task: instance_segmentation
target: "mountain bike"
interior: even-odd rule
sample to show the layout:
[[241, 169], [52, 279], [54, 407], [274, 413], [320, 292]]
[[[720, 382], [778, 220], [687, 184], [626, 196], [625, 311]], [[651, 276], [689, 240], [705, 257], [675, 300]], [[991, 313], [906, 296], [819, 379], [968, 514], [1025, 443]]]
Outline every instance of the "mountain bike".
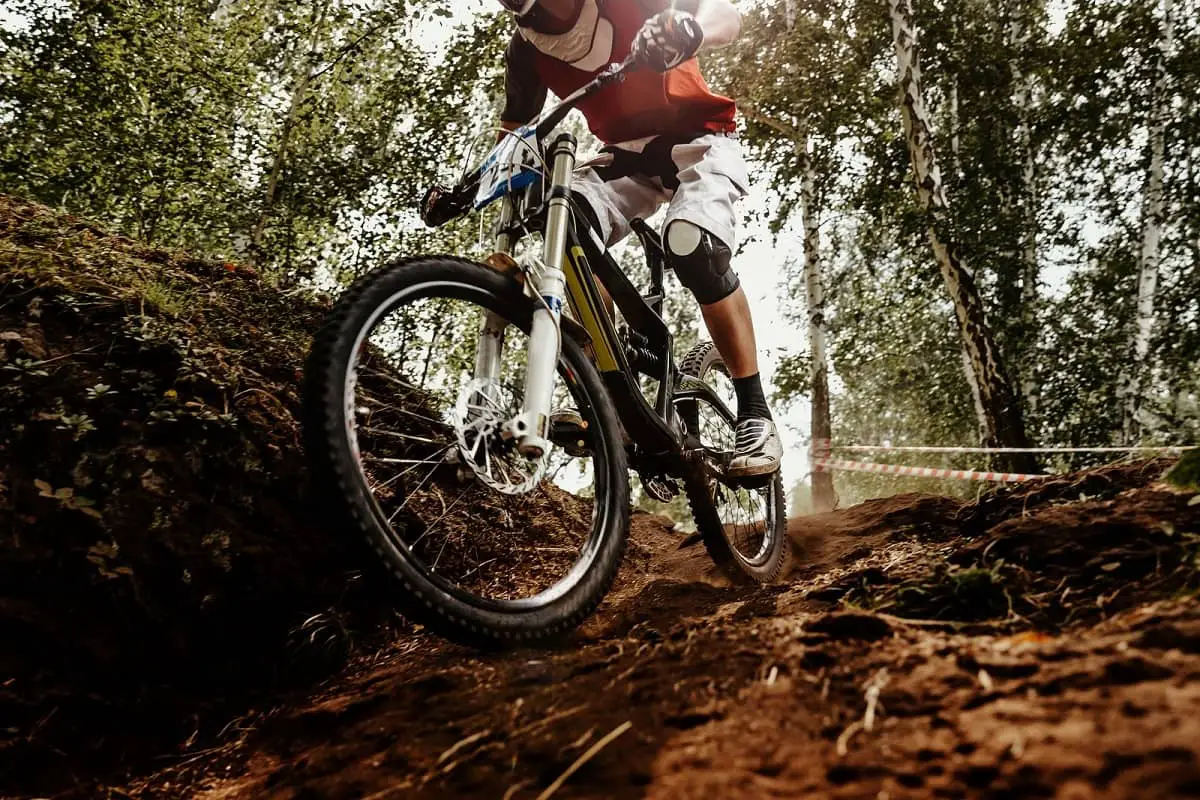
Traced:
[[651, 273], [644, 293], [619, 268], [571, 191], [578, 144], [568, 132], [547, 140], [577, 103], [624, 77], [633, 64], [614, 65], [529, 125], [508, 133], [481, 164], [451, 189], [431, 191], [424, 206], [427, 223], [439, 225], [499, 202], [493, 254], [482, 263], [448, 256], [408, 258], [383, 266], [355, 282], [339, 299], [311, 348], [305, 375], [305, 437], [316, 486], [327, 491], [335, 519], [362, 535], [398, 581], [397, 602], [408, 617], [451, 639], [481, 646], [541, 640], [571, 631], [593, 612], [611, 587], [625, 552], [630, 521], [631, 468], [646, 495], [664, 503], [686, 494], [697, 529], [712, 559], [735, 581], [771, 582], [789, 562], [784, 493], [779, 473], [747, 483], [724, 477], [734, 448], [733, 391], [722, 358], [710, 343], [699, 344], [677, 362], [664, 312], [666, 260], [661, 238], [642, 220], [632, 221]]

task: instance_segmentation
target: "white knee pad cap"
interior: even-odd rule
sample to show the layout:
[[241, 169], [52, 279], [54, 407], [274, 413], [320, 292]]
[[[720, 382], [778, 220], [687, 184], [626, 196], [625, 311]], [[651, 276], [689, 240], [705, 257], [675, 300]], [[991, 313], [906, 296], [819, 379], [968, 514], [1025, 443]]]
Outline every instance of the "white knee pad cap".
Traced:
[[688, 256], [695, 252], [701, 245], [705, 231], [691, 222], [684, 220], [676, 220], [669, 225], [667, 231], [667, 249], [671, 254], [679, 256]]

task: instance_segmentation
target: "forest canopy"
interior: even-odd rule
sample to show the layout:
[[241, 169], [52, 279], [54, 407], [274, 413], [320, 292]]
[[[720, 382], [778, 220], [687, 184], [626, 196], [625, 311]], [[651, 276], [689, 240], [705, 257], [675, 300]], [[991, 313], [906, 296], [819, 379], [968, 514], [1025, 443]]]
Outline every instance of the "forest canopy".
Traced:
[[[705, 69], [715, 87], [737, 99], [758, 188], [774, 199], [768, 222], [780, 245], [803, 241], [802, 253], [780, 272], [786, 315], [820, 344], [792, 354], [776, 375], [775, 396], [783, 404], [813, 401], [815, 375], [828, 375], [833, 440], [846, 443], [1075, 446], [1193, 444], [1200, 439], [1200, 91], [1200, 15], [1194, 0], [937, 0], [742, 0], [743, 35], [733, 46], [705, 54]], [[433, 233], [419, 224], [414, 207], [426, 185], [452, 177], [474, 142], [492, 130], [501, 98], [502, 56], [511, 21], [485, 3], [473, 14], [430, 0], [337, 0], [319, 3], [272, 0], [11, 0], [0, 30], [0, 190], [64, 208], [157, 246], [185, 248], [204, 258], [249, 263], [281, 288], [332, 290], [392, 257], [437, 251], [479, 255], [477, 219]], [[672, 311], [682, 331], [695, 329], [695, 310], [682, 301]], [[843, 495], [871, 492], [869, 479], [838, 477]], [[947, 456], [926, 464], [979, 466]]]

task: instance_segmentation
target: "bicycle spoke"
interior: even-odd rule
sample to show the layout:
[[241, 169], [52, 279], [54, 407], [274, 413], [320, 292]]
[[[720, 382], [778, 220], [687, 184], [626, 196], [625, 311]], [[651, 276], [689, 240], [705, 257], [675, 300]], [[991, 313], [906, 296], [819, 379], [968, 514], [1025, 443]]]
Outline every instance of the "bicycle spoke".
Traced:
[[[371, 493], [382, 512], [379, 521], [417, 566], [469, 595], [499, 599], [533, 598], [567, 577], [606, 518], [591, 500], [571, 495], [595, 484], [592, 471], [576, 473], [565, 467], [570, 460], [553, 450], [543, 459], [527, 461], [501, 433], [502, 425], [522, 413], [528, 344], [528, 328], [510, 325], [491, 378], [474, 378], [475, 350], [483, 310], [475, 303], [450, 296], [414, 300], [378, 320], [359, 350], [345, 405], [351, 411], [364, 490]], [[593, 423], [595, 398], [579, 399], [572, 378], [555, 385], [553, 407], [576, 407]], [[543, 491], [540, 482], [552, 482], [564, 489], [562, 494]]]

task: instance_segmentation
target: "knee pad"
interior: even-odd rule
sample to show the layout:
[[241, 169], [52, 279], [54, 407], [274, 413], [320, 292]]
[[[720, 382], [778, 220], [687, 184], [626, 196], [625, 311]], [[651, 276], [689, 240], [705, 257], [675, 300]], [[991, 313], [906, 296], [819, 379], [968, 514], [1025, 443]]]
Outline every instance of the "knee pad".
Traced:
[[727, 245], [709, 232], [686, 220], [676, 220], [669, 225], [666, 232], [665, 245], [668, 262], [675, 271], [680, 281], [695, 297], [701, 305], [709, 305], [721, 301], [735, 292], [741, 285], [731, 266], [732, 253]]

